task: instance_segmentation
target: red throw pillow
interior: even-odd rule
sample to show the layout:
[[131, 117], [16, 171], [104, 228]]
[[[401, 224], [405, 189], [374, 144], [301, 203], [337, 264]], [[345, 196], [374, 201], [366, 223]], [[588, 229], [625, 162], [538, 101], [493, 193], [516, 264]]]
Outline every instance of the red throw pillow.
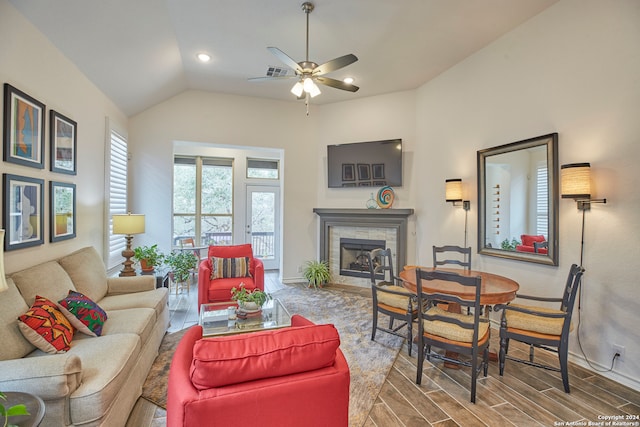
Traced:
[[537, 235], [537, 236], [533, 235], [529, 235], [523, 234], [522, 236], [521, 234], [522, 245], [527, 246], [533, 246], [534, 241], [535, 242], [542, 242], [546, 241], [546, 240], [545, 236], [541, 235]]
[[293, 327], [276, 330], [207, 339], [202, 339], [195, 343], [193, 350], [193, 359], [190, 370], [191, 380], [195, 388], [201, 390], [260, 379], [287, 375], [319, 369], [333, 365], [340, 340], [336, 328], [331, 324]]
[[26, 339], [41, 350], [48, 353], [63, 353], [70, 349], [70, 344], [72, 340], [74, 332], [74, 328], [60, 311], [56, 304], [46, 298], [36, 295], [34, 303], [29, 310], [18, 318], [19, 322], [18, 326]]

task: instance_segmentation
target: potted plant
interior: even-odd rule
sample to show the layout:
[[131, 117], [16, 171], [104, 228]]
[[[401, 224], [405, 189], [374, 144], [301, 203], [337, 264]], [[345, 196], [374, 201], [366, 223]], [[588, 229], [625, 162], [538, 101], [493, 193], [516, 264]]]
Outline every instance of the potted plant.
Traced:
[[177, 252], [172, 252], [170, 255], [166, 256], [166, 262], [170, 267], [172, 271], [174, 279], [177, 283], [183, 283], [187, 281], [191, 272], [196, 268], [198, 260], [195, 254], [190, 251], [181, 251]]
[[313, 260], [307, 262], [303, 270], [303, 274], [304, 278], [308, 281], [309, 287], [313, 286], [315, 288], [321, 287], [326, 284], [331, 280], [331, 276], [328, 263], [327, 261], [317, 261]]
[[134, 249], [134, 257], [140, 264], [141, 268], [143, 272], [149, 272], [153, 271], [156, 266], [160, 266], [163, 262], [165, 257], [158, 249], [156, 244], [150, 246], [139, 246]]
[[231, 299], [237, 302], [240, 309], [252, 311], [255, 310], [259, 310], [265, 302], [271, 298], [269, 294], [259, 289], [254, 289], [253, 291], [249, 291], [245, 288], [244, 283], [240, 283], [239, 288], [235, 287], [231, 289]]
[[[22, 415], [30, 415], [26, 408], [25, 404], [19, 404], [6, 408], [0, 402], [0, 416], [4, 417], [4, 421], [2, 422], [2, 426], [7, 427], [14, 427], [15, 425], [8, 422], [9, 421], [9, 417], [13, 416]], [[4, 393], [0, 392], [0, 400], [6, 400], [6, 397]]]

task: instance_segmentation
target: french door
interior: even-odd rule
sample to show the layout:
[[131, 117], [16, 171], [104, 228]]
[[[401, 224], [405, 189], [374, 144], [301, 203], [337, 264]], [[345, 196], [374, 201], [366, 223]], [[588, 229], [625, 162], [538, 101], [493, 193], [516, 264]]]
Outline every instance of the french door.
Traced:
[[270, 186], [248, 185], [246, 193], [247, 195], [247, 210], [246, 243], [252, 243], [253, 255], [263, 261], [265, 270], [274, 269], [278, 269], [280, 265], [280, 225], [280, 189], [276, 186]]

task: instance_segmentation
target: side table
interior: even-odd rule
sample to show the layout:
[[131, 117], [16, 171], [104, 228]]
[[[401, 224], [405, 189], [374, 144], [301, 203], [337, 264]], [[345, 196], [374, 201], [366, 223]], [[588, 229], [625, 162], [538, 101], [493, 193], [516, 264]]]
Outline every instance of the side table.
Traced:
[[153, 271], [149, 272], [145, 272], [141, 271], [138, 273], [141, 275], [154, 275], [156, 279], [156, 288], [165, 287], [169, 288], [169, 278], [170, 268], [160, 268], [156, 267]]
[[39, 426], [44, 416], [45, 408], [45, 404], [41, 398], [33, 394], [21, 392], [5, 392], [6, 401], [3, 401], [3, 405], [6, 408], [19, 404], [24, 404], [30, 415], [25, 415], [13, 416], [9, 418], [10, 423], [22, 427], [35, 427]]

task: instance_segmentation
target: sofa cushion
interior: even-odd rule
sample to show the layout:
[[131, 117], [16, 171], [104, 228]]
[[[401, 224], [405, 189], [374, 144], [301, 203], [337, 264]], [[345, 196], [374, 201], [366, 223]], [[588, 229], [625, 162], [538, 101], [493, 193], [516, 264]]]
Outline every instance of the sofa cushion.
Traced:
[[26, 313], [18, 317], [20, 322], [19, 327], [25, 338], [41, 350], [48, 353], [56, 353], [65, 352], [70, 349], [70, 344], [73, 338], [74, 328], [60, 311], [56, 304], [44, 297], [36, 296], [34, 304], [28, 309]]
[[98, 336], [102, 334], [103, 325], [107, 319], [107, 315], [101, 307], [89, 298], [81, 293], [70, 290], [68, 296], [57, 303], [60, 310], [74, 327], [79, 331], [90, 336]]
[[55, 261], [50, 261], [26, 269], [11, 275], [12, 278], [24, 299], [29, 306], [34, 303], [36, 295], [40, 295], [52, 301], [57, 301], [67, 296], [69, 290], [77, 290], [66, 271]]
[[0, 294], [0, 327], [0, 360], [6, 360], [22, 358], [34, 350], [35, 346], [28, 341], [20, 331], [18, 317], [30, 308], [23, 299], [11, 278], [7, 278], [8, 289]]
[[86, 247], [59, 259], [58, 262], [70, 277], [74, 284], [74, 289], [89, 297], [94, 301], [99, 302], [107, 293], [107, 277], [105, 267], [101, 257], [95, 248], [91, 247]]
[[211, 257], [211, 274], [210, 278], [211, 280], [223, 278], [229, 278], [246, 277], [250, 276], [249, 269], [249, 257], [225, 258]]
[[190, 371], [190, 376], [194, 387], [201, 390], [260, 379], [281, 376], [323, 368], [333, 365], [340, 340], [336, 328], [332, 325], [312, 325], [308, 326], [293, 327], [272, 331], [268, 331], [224, 337], [202, 339], [195, 343], [193, 350], [193, 359]]
[[129, 309], [114, 310], [108, 311], [109, 319], [105, 324], [103, 330], [103, 335], [125, 334], [134, 334], [138, 335], [143, 343], [147, 342], [151, 335], [157, 318], [155, 311], [150, 308], [133, 308]]
[[138, 292], [131, 294], [108, 295], [100, 301], [100, 305], [108, 314], [112, 311], [117, 310], [135, 308], [141, 308], [141, 307], [154, 309], [157, 315], [160, 316], [167, 306], [168, 302], [168, 292], [167, 288], [158, 288], [153, 290]]
[[68, 353], [72, 355], [78, 355], [82, 361], [82, 382], [79, 387], [72, 392], [69, 399], [70, 411], [73, 425], [97, 425], [96, 420], [98, 420], [111, 410], [118, 395], [124, 389], [128, 387], [140, 387], [140, 384], [131, 384], [130, 379], [142, 348], [139, 336], [135, 334], [124, 334], [106, 335], [92, 338], [81, 334], [82, 339], [74, 340]]

